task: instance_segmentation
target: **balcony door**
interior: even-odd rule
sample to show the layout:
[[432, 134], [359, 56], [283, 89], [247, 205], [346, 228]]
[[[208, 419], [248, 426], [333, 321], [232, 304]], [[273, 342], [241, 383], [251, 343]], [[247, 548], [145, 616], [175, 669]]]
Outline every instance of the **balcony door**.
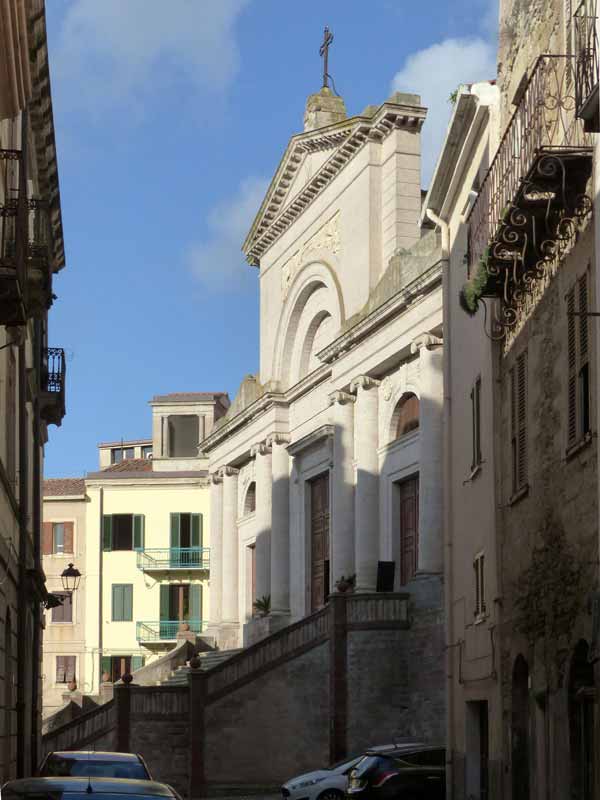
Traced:
[[190, 513], [170, 513], [170, 562], [172, 568], [198, 567], [200, 563], [200, 550], [202, 546], [202, 515]]
[[318, 610], [327, 602], [329, 594], [329, 474], [325, 473], [309, 482], [310, 494], [310, 543], [311, 565], [311, 612]]
[[199, 624], [202, 618], [202, 605], [201, 586], [197, 584], [163, 584], [160, 588], [160, 639], [174, 639], [184, 623], [188, 623], [191, 630], [198, 632]]

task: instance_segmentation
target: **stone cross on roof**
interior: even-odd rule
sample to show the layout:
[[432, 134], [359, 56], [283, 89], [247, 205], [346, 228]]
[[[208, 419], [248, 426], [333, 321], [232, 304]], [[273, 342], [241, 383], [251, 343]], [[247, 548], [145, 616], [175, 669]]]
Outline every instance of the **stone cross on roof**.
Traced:
[[325, 27], [324, 32], [324, 39], [319, 51], [320, 56], [323, 58], [323, 87], [328, 87], [328, 81], [329, 77], [328, 70], [328, 54], [329, 48], [334, 38], [333, 34], [328, 27]]

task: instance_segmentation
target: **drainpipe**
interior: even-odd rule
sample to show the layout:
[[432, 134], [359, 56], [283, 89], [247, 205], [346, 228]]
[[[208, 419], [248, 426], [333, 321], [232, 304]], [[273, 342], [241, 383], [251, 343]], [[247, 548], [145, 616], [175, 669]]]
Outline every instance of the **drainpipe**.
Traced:
[[452, 615], [452, 490], [450, 481], [452, 461], [450, 428], [451, 414], [451, 396], [450, 387], [451, 365], [451, 337], [448, 316], [450, 308], [450, 291], [449, 268], [450, 264], [449, 231], [448, 222], [438, 216], [429, 207], [426, 212], [429, 219], [440, 228], [442, 241], [443, 290], [443, 332], [444, 354], [443, 385], [444, 389], [443, 414], [444, 425], [443, 434], [443, 498], [444, 506], [443, 525], [444, 547], [444, 570], [445, 638], [446, 642], [445, 653], [446, 679], [446, 798], [451, 800], [453, 796], [453, 754], [454, 750], [453, 711], [453, 647], [454, 637]]
[[[41, 511], [42, 507], [41, 488], [41, 455], [39, 398], [36, 398], [33, 408], [33, 478], [32, 493], [34, 566], [36, 577], [42, 574], [41, 553], [41, 536], [42, 524]], [[40, 674], [41, 640], [41, 605], [38, 597], [32, 606], [33, 618], [33, 651], [32, 674], [31, 735], [31, 770], [36, 770], [39, 764], [40, 704], [39, 688]], [[34, 357], [37, 369], [39, 390], [39, 366], [42, 362], [41, 355], [42, 343], [41, 339], [40, 322], [35, 322]]]
[[99, 488], [99, 546], [98, 565], [99, 583], [98, 590], [99, 594], [98, 599], [98, 655], [99, 659], [98, 668], [99, 683], [98, 688], [98, 694], [100, 694], [100, 688], [102, 672], [103, 640], [103, 499], [103, 487]]
[[26, 405], [27, 386], [26, 367], [26, 345], [23, 341], [18, 348], [18, 383], [19, 405], [18, 437], [19, 443], [19, 554], [17, 595], [18, 599], [17, 620], [17, 701], [16, 705], [17, 727], [17, 778], [25, 778], [25, 731], [26, 691], [25, 680], [27, 669], [27, 663], [30, 657], [25, 636], [29, 601], [27, 566], [28, 549], [27, 545], [28, 495], [28, 439]]

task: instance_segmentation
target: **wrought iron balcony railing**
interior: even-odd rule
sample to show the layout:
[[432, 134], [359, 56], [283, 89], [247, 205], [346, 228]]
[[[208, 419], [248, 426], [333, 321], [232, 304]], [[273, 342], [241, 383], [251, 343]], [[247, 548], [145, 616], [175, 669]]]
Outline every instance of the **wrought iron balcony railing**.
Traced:
[[47, 424], [55, 424], [59, 427], [66, 412], [65, 405], [66, 363], [64, 350], [60, 348], [48, 348], [43, 350], [41, 374], [41, 393], [40, 414]]
[[591, 202], [586, 193], [592, 162], [592, 146], [590, 134], [585, 133], [583, 121], [577, 117], [574, 90], [575, 56], [543, 55], [538, 59], [518, 105], [507, 127], [469, 216], [469, 280], [461, 292], [461, 304], [467, 313], [474, 314], [481, 298], [500, 297], [504, 303], [495, 333], [501, 338], [517, 322], [519, 303], [561, 259], [572, 244], [580, 225], [591, 213]]
[[210, 566], [210, 548], [191, 547], [193, 548], [154, 548], [139, 550], [137, 554], [137, 567], [145, 572], [175, 570], [203, 570], [208, 571]]
[[575, 83], [577, 115], [584, 119], [585, 129], [589, 131], [600, 131], [599, 105], [598, 100], [599, 76], [599, 67], [597, 24], [597, 0], [582, 0], [574, 14], [574, 46], [576, 61], [576, 70]]
[[208, 626], [208, 622], [196, 619], [190, 619], [184, 621], [176, 620], [140, 621], [136, 622], [136, 637], [139, 642], [147, 644], [175, 641], [178, 633], [188, 631], [199, 634]]

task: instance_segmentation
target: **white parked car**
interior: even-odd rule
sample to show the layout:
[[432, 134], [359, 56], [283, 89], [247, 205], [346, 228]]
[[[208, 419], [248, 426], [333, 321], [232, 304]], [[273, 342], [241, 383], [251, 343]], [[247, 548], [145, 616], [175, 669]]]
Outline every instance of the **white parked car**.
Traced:
[[[328, 768], [321, 769], [295, 777], [286, 782], [281, 788], [282, 795], [285, 800], [342, 800], [346, 792], [349, 773], [363, 756], [362, 754], [338, 763]], [[402, 742], [369, 748], [369, 751], [379, 751], [394, 750], [406, 743]]]

